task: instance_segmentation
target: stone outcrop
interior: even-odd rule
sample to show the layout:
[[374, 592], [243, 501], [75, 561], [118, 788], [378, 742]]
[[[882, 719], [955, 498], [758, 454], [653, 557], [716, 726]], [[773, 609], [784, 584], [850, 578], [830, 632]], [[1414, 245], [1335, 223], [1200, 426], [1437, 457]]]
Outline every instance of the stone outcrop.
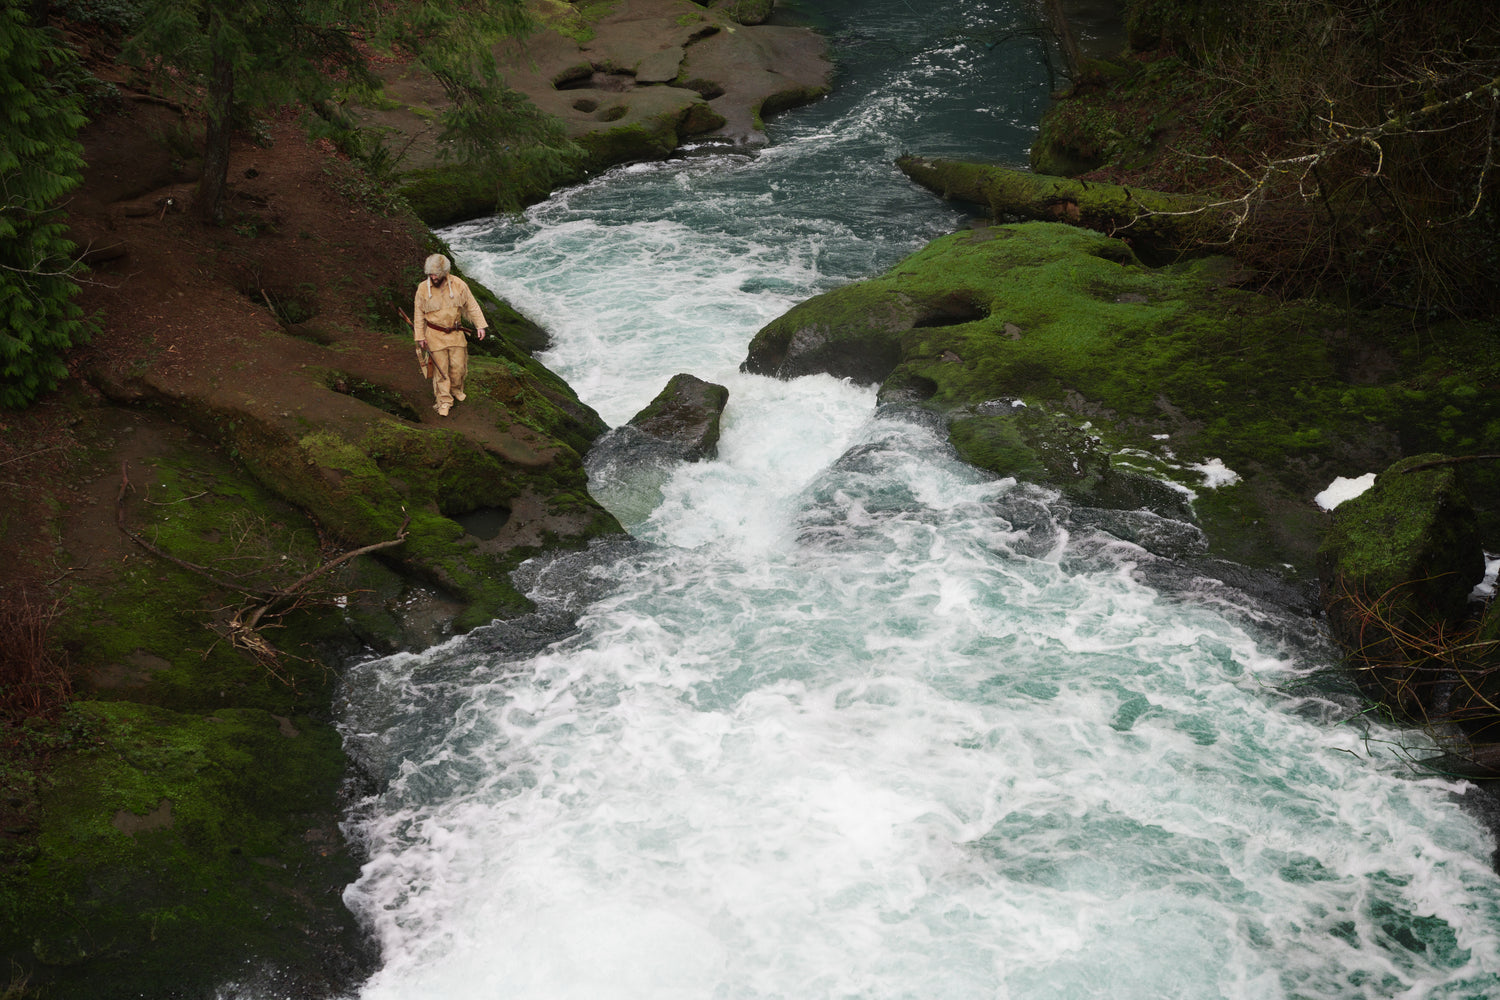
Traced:
[[443, 246], [398, 204], [379, 197], [292, 128], [275, 128], [271, 145], [236, 148], [230, 225], [215, 228], [158, 207], [182, 179], [161, 143], [176, 114], [154, 102], [132, 102], [83, 133], [90, 169], [67, 209], [77, 243], [104, 249], [78, 299], [103, 327], [94, 344], [69, 356], [73, 379], [29, 410], [8, 415], [6, 494], [14, 514], [0, 532], [14, 570], [3, 586], [55, 579], [59, 611], [49, 639], [73, 670], [73, 698], [6, 731], [36, 735], [7, 752], [6, 836], [0, 839], [0, 958], [37, 994], [86, 997], [207, 996], [249, 968], [273, 966], [286, 980], [264, 992], [341, 996], [367, 973], [372, 954], [339, 894], [359, 871], [337, 827], [350, 770], [330, 716], [340, 669], [349, 657], [423, 648], [528, 605], [509, 573], [528, 556], [621, 532], [618, 522], [588, 495], [583, 456], [605, 423], [532, 354], [546, 335], [473, 280], [492, 334], [472, 345], [466, 398], [445, 418], [436, 414], [406, 320], [424, 257]]
[[664, 487], [681, 463], [710, 460], [716, 457], [721, 415], [728, 399], [728, 388], [682, 373], [673, 377], [656, 398], [627, 423], [608, 432], [595, 443], [588, 456], [590, 493], [606, 506], [628, 527], [644, 522], [662, 503]]
[[556, 1], [535, 5], [541, 28], [523, 40], [500, 43], [493, 51], [507, 85], [525, 96], [537, 109], [559, 121], [583, 155], [541, 166], [522, 156], [501, 167], [498, 176], [484, 176], [446, 159], [433, 121], [449, 104], [441, 85], [421, 68], [410, 64], [385, 73], [386, 105], [357, 112], [364, 123], [392, 134], [386, 145], [399, 152], [397, 185], [423, 219], [436, 226], [543, 198], [556, 186], [577, 181], [619, 163], [668, 158], [688, 139], [747, 148], [764, 143], [763, 117], [826, 94], [832, 70], [823, 40], [809, 29], [764, 23], [773, 6], [763, 0], [726, 0], [706, 6], [689, 0], [623, 0], [584, 8]]
[[728, 389], [721, 385], [707, 382], [689, 374], [678, 374], [673, 377], [655, 399], [629, 421], [629, 426], [656, 442], [678, 461], [700, 461], [716, 457], [720, 428], [720, 418], [729, 396]]
[[[1188, 517], [1204, 529], [1208, 554], [1309, 579], [1326, 516], [1311, 500], [1334, 477], [1386, 466], [1400, 455], [1396, 429], [1383, 421], [1397, 398], [1421, 411], [1408, 426], [1444, 420], [1439, 400], [1411, 404], [1392, 367], [1370, 364], [1375, 345], [1400, 343], [1400, 316], [1349, 312], [1312, 302], [1287, 303], [1235, 287], [1243, 275], [1228, 259], [1207, 258], [1148, 268], [1121, 239], [1060, 223], [1031, 222], [978, 228], [938, 239], [876, 279], [845, 286], [802, 303], [756, 333], [742, 368], [785, 378], [819, 371], [881, 385], [881, 402], [935, 409], [949, 420], [949, 439], [962, 457], [978, 467], [1057, 488], [1080, 505], [1129, 509], [1143, 507], [1172, 518]], [[1359, 323], [1360, 353], [1348, 350], [1350, 323]]]
[[[1338, 506], [1319, 556], [1322, 604], [1334, 639], [1347, 651], [1349, 664], [1365, 693], [1417, 723], [1457, 724], [1480, 730], [1495, 728], [1497, 713], [1490, 702], [1500, 697], [1500, 679], [1490, 676], [1500, 665], [1500, 657], [1482, 641], [1474, 644], [1461, 637], [1479, 634], [1480, 609], [1469, 597], [1485, 572], [1481, 534], [1475, 511], [1459, 479], [1459, 465], [1431, 453], [1402, 459], [1379, 474], [1370, 490]], [[1482, 737], [1493, 742], [1500, 733], [1485, 733]]]

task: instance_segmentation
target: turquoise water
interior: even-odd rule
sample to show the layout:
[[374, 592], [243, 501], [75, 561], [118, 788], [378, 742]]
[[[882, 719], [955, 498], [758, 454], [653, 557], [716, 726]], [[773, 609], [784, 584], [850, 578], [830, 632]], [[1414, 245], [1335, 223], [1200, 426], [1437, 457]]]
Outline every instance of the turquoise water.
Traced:
[[383, 962], [363, 998], [640, 998], [693, 1000], [1486, 997], [1500, 995], [1500, 883], [1490, 865], [1494, 839], [1464, 808], [1465, 786], [1414, 773], [1404, 754], [1420, 737], [1347, 722], [1357, 708], [1304, 682], [1333, 660], [1312, 623], [1149, 553], [1126, 539], [1193, 532], [1143, 513], [1107, 518], [1024, 483], [984, 475], [954, 460], [932, 419], [876, 407], [873, 390], [821, 376], [782, 383], [737, 372], [754, 330], [808, 295], [880, 271], [964, 217], [902, 179], [890, 162], [903, 149], [1022, 162], [1050, 84], [1040, 49], [1005, 3], [883, 1], [802, 5], [833, 39], [841, 68], [833, 97], [778, 120], [756, 156], [709, 154], [618, 170], [511, 219], [478, 221], [446, 233], [463, 265], [554, 333], [547, 361], [615, 426], [624, 422], [679, 371], [730, 387], [719, 459], [689, 466], [643, 465], [605, 439], [590, 458], [591, 489], [630, 526], [631, 538], [526, 566], [518, 576], [539, 611], [427, 650], [363, 663], [349, 672], [342, 713], [348, 748], [384, 785], [347, 820], [370, 859], [345, 898], [381, 942]]

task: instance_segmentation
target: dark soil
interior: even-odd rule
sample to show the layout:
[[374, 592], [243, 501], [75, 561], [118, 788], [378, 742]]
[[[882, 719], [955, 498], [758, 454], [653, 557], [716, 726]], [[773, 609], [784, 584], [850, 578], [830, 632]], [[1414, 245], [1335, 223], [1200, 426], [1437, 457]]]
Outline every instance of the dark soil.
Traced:
[[[96, 119], [81, 135], [89, 167], [67, 208], [72, 235], [90, 266], [78, 302], [100, 325], [97, 337], [67, 359], [72, 377], [24, 411], [0, 413], [0, 564], [0, 600], [67, 610], [75, 587], [107, 592], [112, 579], [155, 558], [127, 538], [116, 523], [117, 502], [133, 469], [131, 505], [156, 502], [140, 471], [161, 458], [208, 447], [190, 419], [174, 418], [131, 398], [134, 375], [153, 369], [184, 387], [184, 397], [230, 394], [296, 412], [316, 425], [337, 421], [338, 392], [307, 392], [306, 367], [327, 367], [330, 350], [352, 377], [394, 393], [405, 411], [425, 423], [439, 421], [393, 303], [409, 297], [427, 249], [428, 230], [408, 214], [381, 211], [388, 206], [332, 148], [308, 140], [290, 113], [272, 123], [266, 142], [239, 141], [234, 151], [226, 225], [205, 225], [190, 210], [194, 181], [173, 152], [172, 136], [192, 134], [193, 122], [148, 95], [132, 95], [117, 112]], [[337, 863], [305, 873], [299, 922], [320, 967], [294, 973], [289, 995], [310, 996], [357, 981], [371, 960], [338, 896], [351, 871], [336, 829], [336, 805], [331, 796], [322, 812], [305, 818], [306, 835], [328, 839]], [[6, 859], [30, 857], [51, 766], [79, 749], [69, 727], [0, 719], [0, 850]], [[96, 698], [132, 697], [167, 663], [143, 649], [118, 663], [71, 663], [74, 692]], [[72, 970], [18, 976], [67, 996]], [[458, 426], [481, 419], [460, 407], [448, 421]], [[52, 644], [51, 658], [65, 663], [69, 652]], [[63, 706], [54, 703], [42, 715], [57, 718]]]

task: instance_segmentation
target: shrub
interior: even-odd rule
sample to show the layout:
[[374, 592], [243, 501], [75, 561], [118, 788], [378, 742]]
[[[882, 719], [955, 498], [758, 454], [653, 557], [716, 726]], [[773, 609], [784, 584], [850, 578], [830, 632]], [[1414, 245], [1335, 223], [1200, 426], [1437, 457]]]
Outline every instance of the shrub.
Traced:
[[61, 601], [35, 603], [24, 589], [0, 596], [0, 714], [15, 720], [31, 717], [50, 715], [65, 703], [71, 694], [71, 680], [65, 657], [51, 651], [51, 630], [61, 611]]
[[55, 209], [60, 199], [80, 182], [83, 160], [76, 134], [84, 122], [79, 94], [58, 84], [73, 58], [49, 33], [28, 23], [18, 5], [5, 5], [0, 12], [0, 169], [0, 312], [8, 320], [0, 330], [0, 406], [20, 408], [54, 386], [68, 373], [61, 353], [92, 335], [92, 326], [72, 300], [77, 291], [73, 246], [64, 236], [65, 225]]

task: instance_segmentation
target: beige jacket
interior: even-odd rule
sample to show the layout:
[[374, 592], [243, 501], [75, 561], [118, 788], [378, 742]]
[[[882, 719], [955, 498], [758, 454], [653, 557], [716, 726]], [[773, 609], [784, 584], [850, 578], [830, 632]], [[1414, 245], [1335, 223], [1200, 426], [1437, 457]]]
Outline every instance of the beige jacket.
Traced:
[[432, 287], [430, 280], [424, 280], [416, 289], [413, 316], [414, 340], [425, 340], [431, 350], [465, 346], [467, 337], [459, 324], [461, 318], [468, 318], [477, 329], [485, 329], [487, 324], [480, 308], [467, 285], [462, 279], [450, 274], [443, 285], [438, 288]]

